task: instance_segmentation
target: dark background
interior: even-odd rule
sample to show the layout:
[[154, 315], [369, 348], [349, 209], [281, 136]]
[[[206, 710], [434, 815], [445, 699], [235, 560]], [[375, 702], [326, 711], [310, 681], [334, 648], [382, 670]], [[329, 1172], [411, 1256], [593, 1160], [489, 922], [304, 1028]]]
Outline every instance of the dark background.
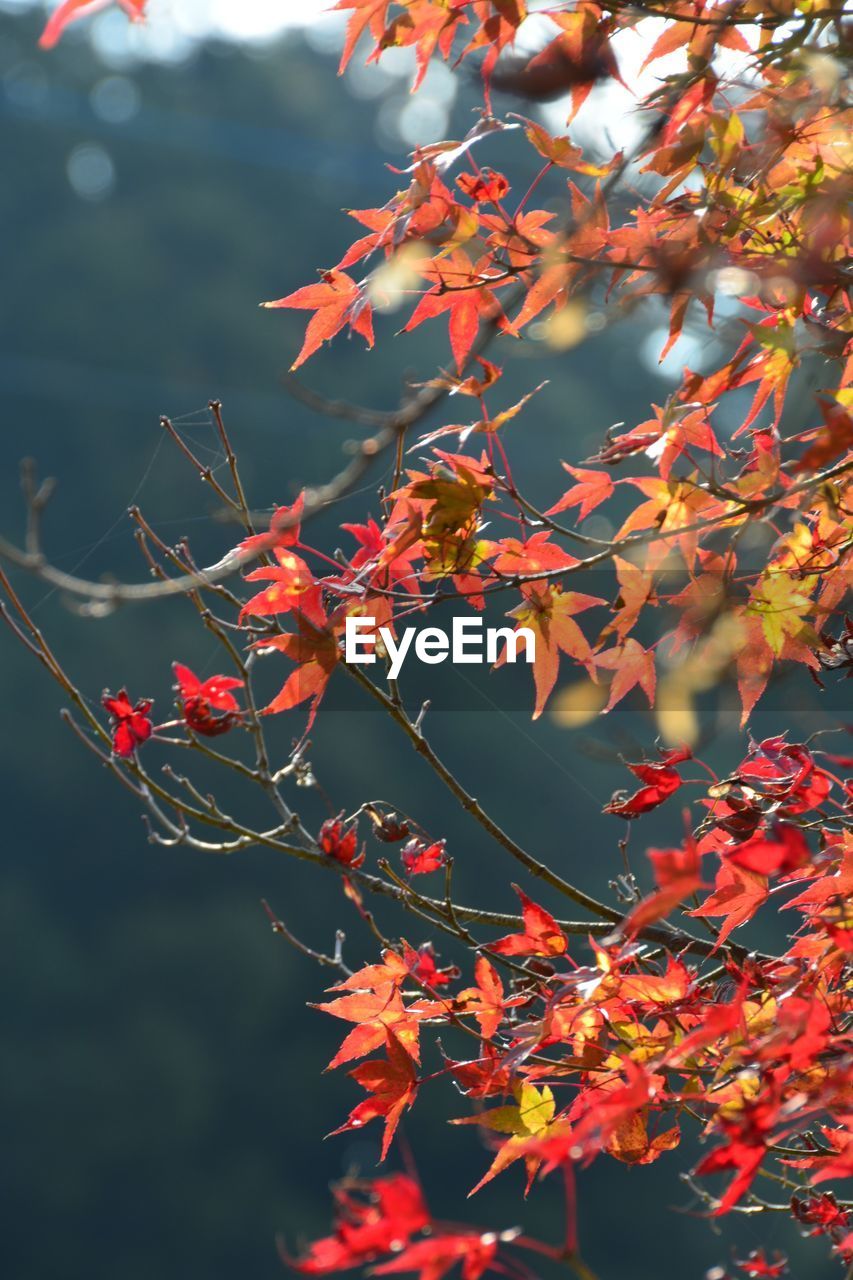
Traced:
[[[361, 1095], [342, 1073], [320, 1075], [346, 1028], [305, 1006], [320, 997], [327, 976], [271, 934], [258, 903], [263, 895], [313, 945], [327, 949], [343, 924], [351, 965], [376, 952], [333, 881], [259, 850], [227, 860], [149, 846], [132, 798], [115, 786], [58, 721], [59, 691], [7, 634], [0, 640], [2, 839], [0, 878], [3, 1274], [18, 1280], [219, 1280], [280, 1275], [273, 1234], [283, 1232], [291, 1246], [327, 1227], [327, 1183], [355, 1166], [373, 1170], [378, 1132], [321, 1141]], [[202, 564], [224, 553], [235, 534], [214, 521], [215, 503], [162, 437], [157, 417], [168, 412], [204, 457], [223, 465], [205, 405], [221, 396], [254, 503], [290, 501], [302, 483], [327, 478], [352, 427], [315, 417], [285, 393], [281, 378], [301, 340], [301, 315], [258, 310], [258, 301], [283, 295], [338, 258], [354, 231], [340, 209], [378, 204], [396, 183], [383, 167], [406, 153], [392, 126], [406, 102], [404, 81], [390, 82], [375, 100], [297, 35], [260, 50], [210, 43], [173, 67], [145, 61], [106, 66], [77, 33], [50, 56], [37, 52], [35, 18], [0, 16], [3, 262], [1, 369], [5, 435], [0, 490], [3, 533], [20, 536], [16, 459], [29, 453], [61, 481], [44, 530], [55, 562], [73, 571], [143, 577], [124, 512], [137, 501], [167, 541], [191, 534]], [[500, 821], [564, 873], [600, 893], [618, 868], [619, 823], [599, 813], [625, 775], [616, 757], [654, 739], [655, 725], [633, 703], [602, 726], [571, 732], [505, 708], [433, 717], [435, 742]], [[831, 1275], [820, 1254], [775, 1223], [723, 1222], [720, 1235], [685, 1209], [692, 1201], [677, 1176], [691, 1158], [689, 1146], [638, 1172], [601, 1161], [580, 1177], [582, 1243], [603, 1280], [689, 1280], [763, 1240], [786, 1247], [798, 1277]], [[506, 353], [505, 405], [546, 376], [552, 380], [517, 429], [532, 431], [520, 465], [534, 497], [555, 501], [554, 457], [583, 458], [613, 421], [636, 422], [669, 385], [642, 360], [649, 320], [624, 324], [558, 359], [530, 346]], [[459, 812], [376, 714], [348, 705], [321, 718], [311, 759], [337, 810], [380, 793], [447, 836], [458, 865], [458, 896], [510, 909], [512, 867]], [[96, 621], [79, 617], [39, 583], [19, 583], [71, 672], [89, 694], [125, 683], [168, 708], [172, 658], [209, 674], [220, 662], [188, 606], [166, 603]], [[557, 1181], [538, 1186], [525, 1206], [516, 1169], [466, 1206], [463, 1198], [489, 1158], [472, 1131], [443, 1123], [467, 1108], [447, 1085], [426, 1093], [406, 1128], [435, 1213], [500, 1228], [520, 1223], [550, 1239], [561, 1232]], [[425, 377], [448, 355], [438, 325], [413, 336], [369, 352], [343, 338], [309, 365], [306, 382], [376, 408], [396, 404], [404, 370]], [[819, 723], [797, 696], [771, 697], [755, 732], [806, 731]], [[311, 536], [333, 551], [336, 524], [375, 508], [379, 472]], [[710, 759], [738, 759], [729, 695], [711, 723]], [[671, 812], [634, 835], [637, 844], [678, 839]], [[383, 909], [382, 927], [421, 941], [420, 924]], [[316, 793], [299, 794], [306, 820], [317, 825], [327, 813]], [[282, 751], [298, 728], [294, 714], [275, 739]], [[399, 326], [394, 315], [380, 322], [380, 336]], [[464, 93], [453, 127], [466, 128]]]

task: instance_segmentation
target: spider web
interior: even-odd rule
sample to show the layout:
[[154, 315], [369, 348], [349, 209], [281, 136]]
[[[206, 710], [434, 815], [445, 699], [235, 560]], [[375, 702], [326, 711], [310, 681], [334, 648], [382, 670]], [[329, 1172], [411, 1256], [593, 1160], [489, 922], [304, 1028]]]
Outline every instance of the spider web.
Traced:
[[[138, 504], [154, 472], [164, 446], [169, 443], [166, 432], [159, 428], [159, 435], [138, 480], [116, 516], [108, 525], [104, 532], [94, 539], [70, 548], [65, 548], [54, 558], [69, 574], [78, 575], [101, 548], [126, 534], [128, 515], [128, 508]], [[226, 454], [218, 435], [212, 413], [207, 405], [170, 419], [172, 426], [195, 455], [214, 476], [228, 467]], [[211, 521], [209, 513], [156, 521], [159, 530], [179, 525], [197, 524]], [[52, 586], [33, 606], [34, 613], [43, 608], [61, 589]], [[66, 563], [73, 556], [72, 564]]]

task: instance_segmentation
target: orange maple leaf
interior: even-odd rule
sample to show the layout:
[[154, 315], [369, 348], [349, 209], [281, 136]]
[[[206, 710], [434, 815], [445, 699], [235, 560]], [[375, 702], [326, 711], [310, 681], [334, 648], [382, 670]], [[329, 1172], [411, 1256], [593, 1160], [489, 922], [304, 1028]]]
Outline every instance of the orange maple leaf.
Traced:
[[274, 553], [278, 562], [277, 566], [264, 566], [246, 575], [245, 582], [268, 581], [272, 584], [258, 593], [243, 605], [240, 614], [241, 622], [246, 615], [261, 616], [274, 615], [291, 611], [301, 614], [320, 627], [326, 622], [326, 614], [322, 602], [322, 590], [305, 561], [288, 549], [276, 546]]
[[509, 1005], [518, 1001], [506, 1002], [503, 984], [496, 970], [484, 956], [478, 956], [475, 965], [475, 974], [476, 986], [467, 988], [459, 992], [457, 998], [461, 1011], [465, 1013], [473, 1013], [479, 1025], [483, 1039], [490, 1040], [494, 1035], [502, 1019], [504, 1010]]
[[512, 885], [522, 904], [523, 931], [508, 935], [490, 944], [490, 950], [498, 954], [509, 955], [531, 955], [552, 956], [564, 954], [568, 947], [568, 941], [565, 934], [553, 916], [543, 908], [529, 899], [517, 885]]
[[688, 565], [692, 567], [696, 557], [699, 533], [693, 526], [702, 521], [719, 517], [726, 512], [726, 504], [701, 488], [691, 480], [659, 479], [644, 477], [627, 477], [628, 482], [637, 487], [647, 498], [627, 518], [616, 535], [618, 540], [632, 533], [656, 527], [662, 535], [672, 535], [662, 543], [674, 542], [678, 545]]
[[337, 639], [330, 628], [312, 623], [306, 616], [296, 613], [298, 633], [285, 633], [266, 639], [253, 646], [260, 651], [277, 650], [298, 664], [297, 669], [291, 673], [280, 691], [264, 710], [265, 714], [273, 714], [290, 709], [309, 699], [313, 701], [309, 723], [313, 721], [316, 710], [339, 658]]
[[343, 271], [333, 269], [323, 273], [319, 283], [303, 287], [280, 299], [263, 303], [262, 307], [270, 309], [292, 308], [316, 311], [308, 325], [302, 347], [291, 368], [295, 370], [320, 348], [323, 342], [330, 340], [347, 324], [365, 339], [369, 347], [373, 346], [372, 310], [361, 288]]
[[656, 889], [633, 908], [622, 927], [627, 936], [632, 936], [640, 932], [649, 925], [665, 917], [689, 895], [701, 887], [701, 860], [695, 841], [689, 836], [683, 848], [663, 849], [649, 849], [648, 854], [655, 877]]
[[570, 487], [559, 501], [545, 512], [546, 515], [554, 515], [575, 506], [579, 506], [578, 521], [582, 520], [614, 491], [614, 482], [607, 472], [574, 467], [563, 461], [562, 467], [578, 482]]
[[[565, 592], [556, 584], [532, 586], [525, 591], [525, 599], [509, 615], [517, 620], [516, 630], [528, 627], [535, 639], [535, 658], [533, 669], [536, 697], [533, 719], [540, 716], [556, 681], [561, 651], [585, 667], [591, 678], [595, 679], [594, 655], [589, 643], [574, 620], [574, 615], [583, 610], [607, 603], [600, 598], [572, 592]], [[519, 649], [527, 642], [523, 635], [519, 642]]]
[[400, 988], [409, 974], [409, 969], [404, 959], [391, 950], [383, 952], [382, 964], [366, 966], [332, 988], [333, 992], [346, 992], [332, 1001], [319, 1004], [315, 1007], [334, 1016], [357, 1024], [348, 1034], [327, 1069], [366, 1055], [387, 1042], [388, 1031], [392, 1032], [396, 1040], [415, 1062], [419, 1061], [419, 1017], [404, 1004]]
[[333, 11], [353, 11], [348, 23], [338, 71], [339, 75], [343, 73], [354, 52], [358, 40], [365, 31], [369, 31], [378, 43], [381, 39], [385, 29], [387, 13], [391, 0], [339, 0]]
[[602, 713], [607, 714], [636, 684], [641, 687], [647, 698], [650, 706], [654, 705], [656, 681], [656, 675], [654, 651], [645, 649], [634, 638], [628, 638], [619, 646], [601, 654], [596, 654], [594, 660], [597, 668], [613, 671], [608, 701]]
[[724, 921], [715, 944], [715, 949], [724, 943], [733, 930], [751, 919], [769, 896], [768, 876], [749, 871], [728, 861], [722, 865], [716, 877], [715, 890], [699, 907], [689, 912], [691, 916], [703, 918], [713, 916], [723, 917]]
[[508, 576], [530, 576], [540, 572], [544, 573], [571, 568], [578, 564], [578, 560], [550, 541], [550, 530], [533, 532], [525, 541], [512, 537], [485, 544], [486, 555], [497, 553], [492, 565], [496, 572]]
[[385, 1123], [380, 1160], [384, 1160], [402, 1114], [414, 1102], [417, 1092], [417, 1079], [410, 1054], [390, 1028], [385, 1026], [387, 1059], [361, 1063], [348, 1074], [372, 1095], [360, 1103], [352, 1110], [345, 1124], [332, 1132], [330, 1136], [361, 1127], [374, 1118], [384, 1118]]
[[423, 275], [434, 283], [420, 301], [404, 327], [403, 332], [409, 332], [425, 320], [449, 311], [449, 334], [451, 347], [458, 369], [462, 370], [466, 363], [482, 320], [492, 322], [502, 331], [517, 335], [515, 325], [507, 319], [492, 290], [506, 283], [506, 278], [491, 286], [489, 279], [490, 258], [488, 254], [473, 264], [464, 250], [458, 249], [443, 258], [430, 260], [423, 268]]

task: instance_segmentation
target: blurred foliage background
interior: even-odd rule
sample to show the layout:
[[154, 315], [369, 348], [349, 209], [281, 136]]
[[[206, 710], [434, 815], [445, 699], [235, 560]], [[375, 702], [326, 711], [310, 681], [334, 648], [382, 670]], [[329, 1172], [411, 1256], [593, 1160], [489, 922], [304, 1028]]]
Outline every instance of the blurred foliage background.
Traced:
[[[133, 54], [113, 38], [115, 15], [104, 15], [94, 36], [75, 32], [50, 56], [38, 53], [35, 14], [0, 13], [0, 130], [5, 180], [0, 188], [4, 251], [0, 361], [5, 422], [0, 497], [4, 533], [20, 532], [16, 459], [30, 454], [61, 481], [46, 520], [45, 539], [57, 564], [88, 575], [144, 576], [124, 512], [135, 501], [167, 541], [189, 534], [202, 564], [222, 555], [235, 533], [214, 520], [216, 505], [163, 437], [157, 418], [167, 412], [212, 466], [223, 464], [205, 405], [221, 396], [253, 501], [263, 507], [329, 475], [352, 428], [316, 417], [286, 393], [282, 380], [302, 333], [299, 314], [259, 311], [258, 301], [281, 296], [339, 257], [353, 230], [341, 209], [379, 204], [396, 183], [385, 163], [400, 163], [412, 143], [466, 128], [474, 98], [452, 100], [441, 72], [416, 106], [400, 73], [336, 77], [334, 51], [308, 30], [267, 44], [183, 43]], [[58, 690], [6, 634], [2, 645], [2, 1031], [0, 1062], [4, 1274], [17, 1280], [219, 1280], [280, 1275], [273, 1235], [283, 1232], [291, 1248], [328, 1224], [327, 1182], [356, 1167], [370, 1173], [379, 1152], [375, 1133], [320, 1140], [341, 1122], [359, 1090], [341, 1074], [320, 1075], [344, 1028], [305, 1005], [320, 998], [327, 976], [272, 935], [258, 902], [263, 895], [313, 945], [326, 949], [342, 924], [351, 965], [375, 954], [335, 881], [258, 851], [225, 860], [149, 846], [133, 804], [60, 725]], [[435, 741], [494, 815], [561, 870], [598, 891], [619, 869], [620, 824], [599, 809], [625, 777], [617, 753], [635, 754], [657, 731], [637, 705], [592, 728], [570, 730], [494, 709], [433, 718]], [[534, 344], [506, 352], [505, 404], [545, 377], [551, 380], [519, 428], [532, 432], [520, 464], [534, 497], [555, 501], [554, 459], [591, 453], [609, 423], [638, 420], [669, 385], [650, 357], [648, 316], [558, 355]], [[678, 1175], [690, 1153], [686, 1148], [639, 1172], [602, 1162], [580, 1176], [583, 1251], [605, 1280], [690, 1280], [778, 1231], [773, 1223], [725, 1222], [720, 1236], [695, 1214]], [[458, 895], [509, 909], [511, 869], [370, 710], [342, 709], [321, 718], [312, 760], [336, 810], [381, 793], [447, 837], [458, 864]], [[75, 679], [93, 696], [124, 683], [167, 708], [173, 657], [209, 674], [220, 662], [188, 606], [168, 603], [98, 621], [78, 616], [43, 585], [19, 583]], [[473, 1133], [443, 1123], [465, 1109], [447, 1084], [425, 1095], [406, 1130], [435, 1212], [500, 1228], [519, 1222], [551, 1239], [560, 1233], [560, 1189], [546, 1182], [523, 1205], [518, 1170], [463, 1204], [487, 1157]], [[308, 383], [378, 408], [397, 403], [403, 373], [427, 378], [447, 356], [443, 337], [428, 326], [414, 338], [380, 341], [371, 354], [342, 339], [309, 366]], [[375, 509], [379, 476], [314, 527], [314, 537], [336, 546], [333, 525]], [[770, 697], [757, 732], [814, 728], [814, 712]], [[711, 760], [738, 760], [732, 708], [723, 702], [706, 750]], [[677, 813], [644, 821], [635, 844], [678, 840]], [[780, 1238], [799, 1277], [830, 1275], [800, 1241]], [[421, 942], [420, 922], [379, 910], [382, 927]], [[304, 792], [304, 816], [317, 825], [328, 813], [318, 795]], [[296, 730], [292, 721], [274, 726], [282, 752]]]

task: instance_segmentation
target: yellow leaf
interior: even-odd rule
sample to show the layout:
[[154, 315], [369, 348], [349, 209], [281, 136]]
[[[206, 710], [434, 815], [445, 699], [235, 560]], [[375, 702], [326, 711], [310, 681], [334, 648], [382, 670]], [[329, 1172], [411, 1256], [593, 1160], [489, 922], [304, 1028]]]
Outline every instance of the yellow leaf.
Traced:
[[746, 610], [760, 617], [763, 634], [769, 647], [776, 657], [780, 656], [787, 636], [797, 637], [807, 625], [803, 616], [813, 608], [811, 593], [816, 583], [815, 576], [805, 578], [769, 570], [764, 573]]
[[544, 1129], [553, 1119], [555, 1111], [554, 1095], [549, 1087], [545, 1086], [540, 1090], [528, 1083], [523, 1083], [518, 1091], [518, 1109], [519, 1119], [528, 1133], [535, 1134]]

